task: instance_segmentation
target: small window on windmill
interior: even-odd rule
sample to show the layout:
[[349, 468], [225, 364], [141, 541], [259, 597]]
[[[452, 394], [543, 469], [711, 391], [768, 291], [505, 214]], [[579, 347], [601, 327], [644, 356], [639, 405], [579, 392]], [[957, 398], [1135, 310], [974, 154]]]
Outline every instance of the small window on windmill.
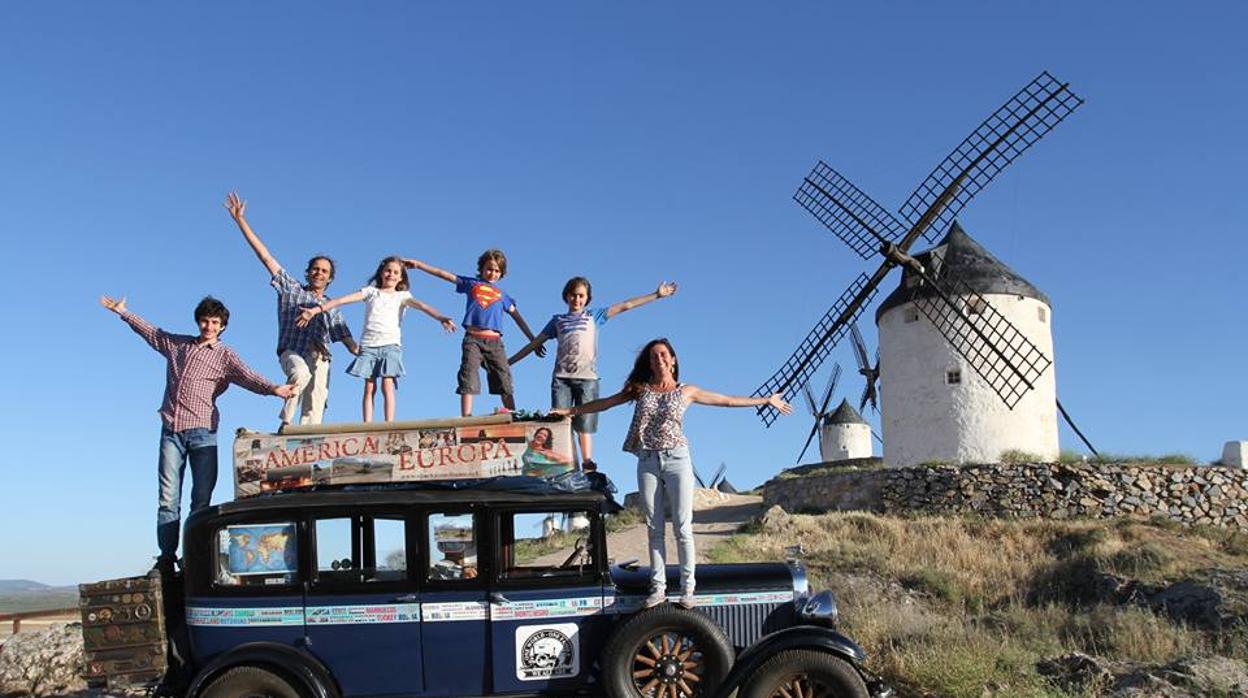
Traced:
[[904, 315], [904, 323], [913, 323], [919, 321], [919, 311], [916, 307], [906, 308]]
[[986, 302], [982, 297], [976, 296], [966, 298], [966, 311], [968, 315], [982, 315], [984, 311], [984, 306]]
[[950, 369], [946, 371], [945, 377], [947, 385], [957, 385], [961, 383], [961, 373], [959, 369]]
[[1038, 313], [1038, 317], [1039, 321], [1043, 323], [1047, 322], [1047, 315], [1046, 308], [1042, 306], [1037, 307]]

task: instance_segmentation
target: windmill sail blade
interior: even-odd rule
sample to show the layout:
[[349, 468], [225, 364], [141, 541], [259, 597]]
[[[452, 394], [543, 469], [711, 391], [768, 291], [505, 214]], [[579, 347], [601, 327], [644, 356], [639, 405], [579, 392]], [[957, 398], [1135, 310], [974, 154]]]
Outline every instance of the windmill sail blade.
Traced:
[[[945, 158], [914, 191], [900, 209], [901, 216], [910, 225], [916, 224], [934, 206], [940, 208], [928, 221], [921, 233], [930, 241], [947, 229], [951, 221], [969, 201], [1001, 171], [1081, 105], [1084, 101], [1068, 89], [1068, 84], [1059, 82], [1045, 71], [1016, 94], [989, 117]], [[942, 207], [941, 198], [951, 184], [962, 179], [956, 192]]]
[[860, 373], [870, 369], [865, 343], [859, 330], [855, 322], [850, 327], [854, 352]]
[[893, 242], [904, 234], [905, 230], [893, 215], [821, 160], [792, 197], [863, 259], [873, 257], [882, 242]]
[[817, 416], [823, 416], [827, 411], [829, 402], [841, 375], [841, 367], [839, 363], [835, 363], [828, 382], [822, 395], [821, 406]]
[[811, 415], [817, 418], [820, 416], [818, 410], [813, 394], [808, 384], [804, 384], [802, 387], [802, 391], [807, 403]]
[[796, 461], [795, 460], [795, 465], [800, 465], [819, 428], [821, 421], [820, 417], [815, 417], [814, 424]]
[[1039, 349], [980, 294], [974, 291], [960, 278], [946, 276], [937, 282], [925, 277], [924, 284], [933, 284], [938, 292], [935, 296], [917, 292], [922, 286], [916, 284], [916, 292], [912, 299], [919, 309], [955, 349], [991, 387], [1011, 410], [1052, 363]]
[[[775, 393], [781, 393], [786, 401], [790, 401], [798, 387], [807, 383], [830, 352], [845, 334], [848, 323], [852, 322], [873, 299], [878, 290], [878, 281], [871, 285], [866, 274], [861, 274], [838, 299], [779, 370], [752, 394], [756, 397], [765, 397]], [[769, 428], [779, 415], [778, 411], [769, 405], [758, 407], [758, 412], [765, 425]]]
[[864, 388], [861, 396], [858, 410], [861, 412], [865, 409], [865, 407], [869, 401], [874, 405], [874, 392], [872, 389], [873, 385], [868, 377], [868, 382]]

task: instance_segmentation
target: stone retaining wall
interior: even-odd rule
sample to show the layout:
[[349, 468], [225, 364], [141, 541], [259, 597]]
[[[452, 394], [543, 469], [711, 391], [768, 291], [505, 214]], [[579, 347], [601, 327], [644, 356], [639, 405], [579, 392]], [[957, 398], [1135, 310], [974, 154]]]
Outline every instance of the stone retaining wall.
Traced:
[[789, 512], [868, 510], [884, 513], [976, 514], [1009, 518], [1107, 518], [1123, 516], [1165, 517], [1187, 525], [1203, 524], [1248, 528], [1248, 471], [1208, 466], [1097, 464], [1056, 464], [933, 466], [902, 468], [803, 468], [803, 477], [777, 477], [764, 485], [764, 505], [778, 504]]

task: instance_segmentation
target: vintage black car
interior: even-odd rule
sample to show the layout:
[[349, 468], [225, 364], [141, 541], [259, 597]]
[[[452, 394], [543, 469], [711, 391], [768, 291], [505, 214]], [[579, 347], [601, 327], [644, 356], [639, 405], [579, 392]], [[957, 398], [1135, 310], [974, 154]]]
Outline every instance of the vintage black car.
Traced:
[[880, 698], [892, 692], [863, 668], [863, 650], [835, 630], [836, 604], [830, 591], [811, 592], [800, 560], [763, 564], [699, 565], [696, 609], [664, 604], [642, 611], [649, 568], [608, 560], [604, 511], [615, 504], [600, 492], [497, 487], [441, 489], [402, 486], [273, 494], [212, 506], [191, 516], [186, 525], [184, 571], [164, 585], [175, 661], [165, 688], [192, 697], [332, 698], [358, 696], [604, 695], [621, 698], [689, 698], [693, 696], [822, 696]]

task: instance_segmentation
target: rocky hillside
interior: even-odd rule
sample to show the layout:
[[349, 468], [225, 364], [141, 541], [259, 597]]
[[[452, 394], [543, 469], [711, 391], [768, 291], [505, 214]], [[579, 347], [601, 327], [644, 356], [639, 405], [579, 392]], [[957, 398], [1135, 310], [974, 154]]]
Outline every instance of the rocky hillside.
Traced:
[[843, 630], [868, 650], [868, 664], [896, 686], [901, 697], [1064, 696], [1161, 697], [1248, 696], [1248, 534], [1221, 528], [1184, 529], [1167, 521], [1027, 521], [940, 517], [901, 518], [859, 513], [790, 516], [776, 506], [746, 531], [710, 551], [716, 561], [780, 560], [786, 546], [802, 542], [813, 586], [834, 589], [840, 602]]

